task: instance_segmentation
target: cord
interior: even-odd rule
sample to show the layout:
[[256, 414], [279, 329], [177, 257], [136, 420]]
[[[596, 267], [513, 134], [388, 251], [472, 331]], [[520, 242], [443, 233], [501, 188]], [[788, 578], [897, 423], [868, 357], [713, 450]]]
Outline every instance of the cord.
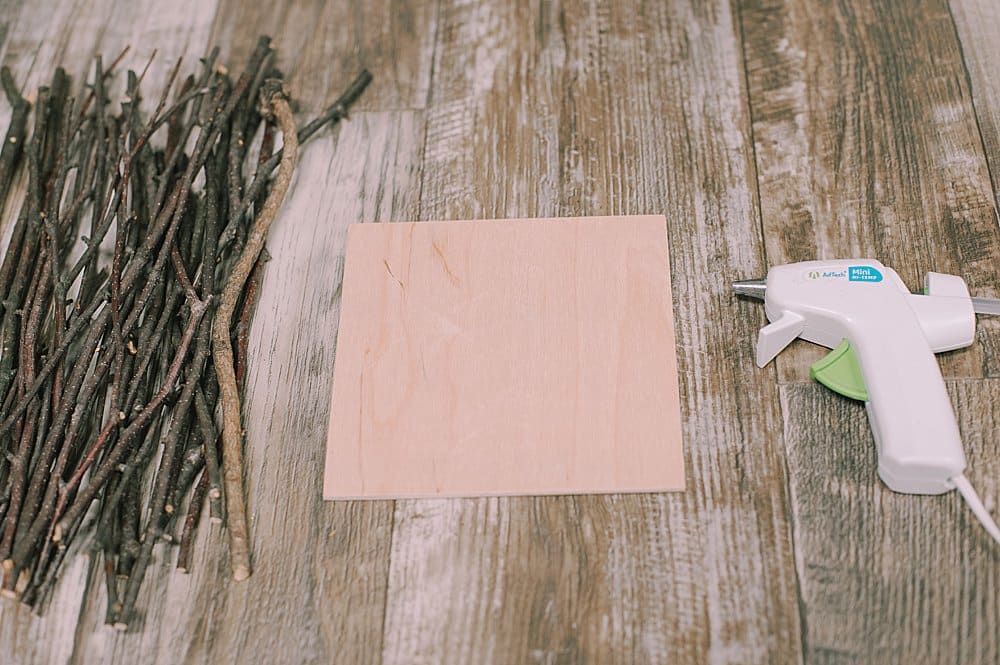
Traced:
[[976, 517], [993, 539], [1000, 543], [1000, 527], [996, 524], [983, 504], [980, 498], [962, 473], [950, 479], [951, 481], [959, 491], [966, 502]]

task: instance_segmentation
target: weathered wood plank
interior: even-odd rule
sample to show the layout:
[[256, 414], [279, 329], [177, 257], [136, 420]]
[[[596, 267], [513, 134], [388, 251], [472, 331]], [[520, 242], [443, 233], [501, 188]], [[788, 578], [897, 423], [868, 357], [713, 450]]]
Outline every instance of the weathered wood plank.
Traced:
[[[817, 258], [875, 257], [897, 270], [912, 289], [919, 289], [926, 271], [961, 274], [975, 293], [1000, 293], [1000, 231], [959, 44], [944, 0], [917, 3], [875, 2], [808, 3], [756, 0], [740, 3], [764, 234], [770, 265]], [[977, 346], [948, 356], [943, 362], [949, 376], [976, 377], [1000, 372], [1000, 328], [989, 322], [980, 329]], [[806, 380], [809, 365], [823, 355], [823, 349], [799, 343], [778, 360], [781, 381]]]
[[[186, 57], [188, 70], [197, 68], [197, 60], [207, 49], [208, 34], [215, 11], [215, 1], [184, 0], [168, 4], [146, 0], [141, 2], [119, 3], [112, 0], [88, 0], [76, 3], [65, 0], [46, 0], [23, 6], [10, 26], [2, 53], [3, 64], [9, 67], [25, 95], [32, 95], [38, 86], [48, 84], [56, 66], [63, 66], [78, 86], [86, 75], [92, 75], [95, 56], [102, 56], [105, 67], [127, 46], [130, 50], [119, 66], [118, 73], [130, 68], [140, 71], [150, 64], [143, 82], [147, 90], [158, 89], [179, 58]], [[4, 102], [4, 124], [10, 114]], [[118, 81], [118, 88], [124, 88], [124, 81]]]
[[583, 2], [509, 4], [444, 2], [440, 12], [423, 172], [420, 219], [534, 216], [556, 214], [666, 213], [669, 225], [689, 491], [681, 495], [600, 496], [396, 502], [383, 654], [385, 663], [505, 662], [797, 662], [800, 658], [798, 613], [774, 372], [752, 367], [752, 342], [762, 313], [730, 298], [729, 281], [764, 270], [737, 25], [727, 3], [609, 3]]
[[[1000, 6], [988, 0], [951, 0], [949, 4], [957, 33], [960, 40], [978, 123], [978, 128], [990, 174], [995, 203], [1000, 207], [1000, 85], [995, 74], [997, 59], [996, 37], [1000, 32]], [[996, 342], [1000, 336], [994, 332], [1000, 328], [1000, 321], [991, 319], [979, 323], [992, 331], [988, 336], [980, 335], [980, 340], [989, 345], [986, 350], [991, 358], [1000, 353]], [[992, 284], [982, 286], [980, 295], [1000, 297], [1000, 289]], [[996, 363], [990, 362], [990, 376], [997, 376]]]
[[[1000, 595], [1000, 553], [956, 492], [941, 496], [919, 496], [891, 493], [877, 477], [874, 445], [862, 404], [838, 397], [818, 385], [791, 384], [781, 388], [792, 498], [796, 519], [796, 554], [804, 604], [806, 661], [812, 663], [1000, 663]], [[1000, 385], [996, 380], [953, 380], [949, 387], [964, 436], [969, 465], [967, 476], [987, 503], [996, 506], [1000, 489], [1000, 458], [996, 453], [996, 433], [1000, 427], [1000, 407], [995, 398]]]
[[961, 44], [964, 61], [968, 74], [981, 137], [990, 169], [994, 191], [1000, 203], [1000, 84], [996, 79], [996, 37], [1000, 28], [1000, 6], [989, 0], [949, 0], [949, 6]]
[[241, 62], [249, 54], [259, 34], [268, 34], [282, 47], [281, 65], [303, 110], [316, 111], [333, 102], [361, 68], [366, 67], [376, 74], [372, 84], [354, 108], [358, 110], [387, 110], [426, 107], [431, 76], [430, 56], [435, 34], [437, 3], [432, 1], [379, 0], [359, 2], [328, 2], [324, 0], [300, 0], [296, 2], [264, 2], [248, 3], [242, 0], [220, 0], [213, 33], [213, 43], [218, 43], [229, 57]]
[[[988, 175], [976, 151], [968, 95], [938, 2], [921, 8], [776, 7], [778, 28], [756, 3], [736, 21], [725, 4], [618, 5], [584, 1], [523, 4], [431, 3], [224, 5], [209, 28], [237, 66], [260, 31], [272, 33], [306, 110], [328, 103], [360, 64], [378, 70], [364, 109], [429, 108], [426, 124], [422, 112], [359, 113], [335, 140], [307, 147], [297, 189], [277, 227], [253, 345], [249, 467], [257, 575], [242, 586], [228, 583], [223, 534], [203, 529], [191, 576], [178, 576], [160, 559], [139, 602], [148, 611], [141, 630], [123, 637], [102, 628], [102, 591], [85, 594], [87, 559], [59, 587], [60, 601], [41, 622], [12, 605], [0, 605], [0, 642], [22, 662], [216, 662], [256, 656], [280, 662], [566, 662], [796, 662], [802, 651], [775, 375], [752, 368], [751, 349], [761, 312], [728, 296], [728, 281], [762, 273], [767, 263], [761, 242], [738, 31], [746, 33], [768, 261], [811, 258], [804, 248], [877, 252], [916, 285], [918, 270], [960, 271], [979, 292], [1000, 294], [990, 265], [996, 249]], [[319, 494], [343, 233], [347, 221], [666, 212], [670, 226], [690, 490], [682, 496], [561, 497], [365, 504], [321, 504]], [[888, 658], [899, 635], [914, 642], [901, 654], [913, 662], [996, 662], [995, 555], [956, 497], [893, 496], [878, 483], [863, 413], [815, 387], [794, 385], [783, 388], [803, 583], [808, 657], [819, 662]], [[173, 31], [159, 32], [168, 8], [90, 1], [21, 7], [3, 49], [16, 74], [31, 85], [61, 57], [82, 62], [98, 51], [111, 58], [125, 40], [199, 56], [210, 42], [198, 12], [173, 10]], [[970, 477], [996, 503], [996, 466], [987, 432], [997, 429], [988, 384], [953, 383], [970, 455]], [[993, 332], [979, 338], [987, 348], [950, 360], [950, 373], [973, 376], [994, 371]], [[973, 65], [969, 64], [981, 123], [991, 109]], [[989, 40], [965, 49], [967, 63], [990, 61]], [[807, 362], [791, 357], [783, 377], [798, 379]], [[990, 19], [977, 4], [966, 21]]]
[[[997, 287], [996, 258], [1000, 244], [993, 199], [959, 44], [944, 3], [853, 3], [825, 4], [744, 2], [742, 17], [763, 221], [769, 262], [777, 263], [821, 257], [874, 255], [898, 269], [909, 283], [918, 287], [921, 272], [932, 270], [962, 274], [975, 292], [992, 295]], [[997, 662], [996, 549], [955, 494], [944, 497], [903, 496], [890, 492], [877, 477], [870, 430], [863, 408], [814, 385], [785, 385], [781, 391], [796, 530], [796, 557], [802, 592], [806, 661], [820, 663], [881, 662]], [[970, 475], [987, 498], [996, 496], [994, 455], [984, 454], [982, 439], [997, 417], [987, 399], [993, 382], [968, 381], [951, 383], [970, 461]], [[996, 324], [981, 321], [977, 347], [944, 358], [945, 372], [953, 376], [979, 377], [997, 372]], [[799, 380], [822, 351], [800, 344], [778, 362], [782, 381]]]

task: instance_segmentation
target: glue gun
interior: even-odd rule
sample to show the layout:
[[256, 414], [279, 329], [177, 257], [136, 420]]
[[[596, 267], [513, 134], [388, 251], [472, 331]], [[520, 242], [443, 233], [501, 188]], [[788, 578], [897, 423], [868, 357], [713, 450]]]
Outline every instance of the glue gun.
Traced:
[[834, 350], [811, 368], [811, 377], [844, 396], [864, 401], [876, 445], [879, 477], [894, 491], [915, 494], [941, 494], [957, 488], [990, 535], [1000, 543], [1000, 530], [963, 474], [966, 461], [954, 412], [934, 354], [969, 346], [974, 342], [975, 314], [1000, 314], [1000, 300], [972, 298], [962, 277], [932, 272], [926, 275], [923, 294], [911, 294], [896, 272], [871, 259], [804, 262], [772, 267], [764, 280], [746, 280], [733, 283], [734, 293], [763, 300], [769, 324], [760, 330], [756, 348], [756, 364], [764, 366], [797, 337]]

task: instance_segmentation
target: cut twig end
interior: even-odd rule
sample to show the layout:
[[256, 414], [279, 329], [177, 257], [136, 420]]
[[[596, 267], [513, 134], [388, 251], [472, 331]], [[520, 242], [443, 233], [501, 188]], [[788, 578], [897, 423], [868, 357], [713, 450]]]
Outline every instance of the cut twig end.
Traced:
[[372, 81], [374, 76], [366, 69], [363, 69], [351, 84], [343, 96], [340, 101], [347, 108], [356, 101]]
[[5, 66], [0, 69], [0, 82], [1, 83], [8, 101], [15, 110], [22, 109], [26, 110], [30, 103], [20, 93], [10, 71], [9, 67]]
[[287, 101], [290, 97], [290, 92], [285, 82], [280, 79], [271, 78], [264, 81], [261, 86], [260, 95], [261, 105], [260, 112], [263, 117], [273, 117], [274, 114], [273, 103], [279, 99]]
[[234, 581], [241, 581], [245, 580], [250, 577], [251, 573], [250, 567], [248, 565], [238, 564], [233, 567], [232, 573]]

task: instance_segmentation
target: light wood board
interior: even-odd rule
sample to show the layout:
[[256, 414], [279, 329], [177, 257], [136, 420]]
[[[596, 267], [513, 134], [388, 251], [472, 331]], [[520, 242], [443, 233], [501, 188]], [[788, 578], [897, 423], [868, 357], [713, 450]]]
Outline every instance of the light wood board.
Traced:
[[570, 494], [683, 490], [684, 477], [666, 226], [663, 216], [635, 216], [351, 225], [348, 234], [342, 312], [336, 354], [324, 492], [327, 499]]

